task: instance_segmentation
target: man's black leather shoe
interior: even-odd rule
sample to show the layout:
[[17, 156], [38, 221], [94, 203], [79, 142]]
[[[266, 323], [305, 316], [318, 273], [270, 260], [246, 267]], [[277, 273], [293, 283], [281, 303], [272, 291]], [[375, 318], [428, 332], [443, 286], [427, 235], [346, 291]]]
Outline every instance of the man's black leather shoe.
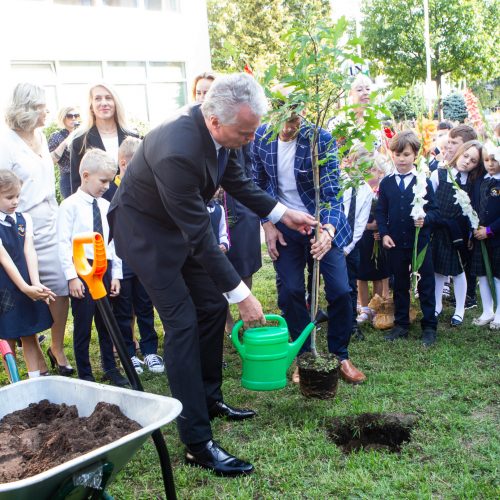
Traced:
[[124, 377], [123, 377], [118, 368], [114, 368], [104, 373], [103, 380], [108, 381], [113, 385], [120, 387], [129, 387], [130, 385], [128, 380]]
[[201, 451], [197, 452], [191, 452], [187, 446], [186, 453], [186, 463], [190, 465], [195, 465], [212, 471], [218, 475], [223, 476], [238, 476], [252, 473], [254, 469], [252, 464], [243, 461], [231, 455], [222, 448], [214, 440], [209, 440]]
[[224, 417], [230, 420], [241, 420], [254, 417], [257, 413], [255, 411], [247, 409], [242, 409], [234, 408], [228, 405], [222, 401], [217, 401], [209, 410], [209, 416], [211, 420], [217, 417]]

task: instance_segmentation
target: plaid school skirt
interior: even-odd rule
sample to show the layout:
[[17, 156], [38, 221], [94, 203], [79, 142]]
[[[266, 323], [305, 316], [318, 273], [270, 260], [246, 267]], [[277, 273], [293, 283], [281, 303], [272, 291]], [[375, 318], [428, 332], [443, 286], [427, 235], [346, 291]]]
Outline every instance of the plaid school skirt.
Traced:
[[[480, 241], [474, 239], [474, 244], [471, 265], [471, 275], [476, 276], [486, 276], [486, 271], [483, 259]], [[493, 276], [496, 278], [500, 279], [500, 247], [491, 248], [489, 240], [482, 240], [485, 241]]]
[[462, 260], [458, 250], [453, 245], [449, 232], [443, 228], [439, 228], [434, 231], [432, 242], [432, 252], [434, 268], [434, 272], [445, 276], [456, 276], [464, 272], [464, 267], [467, 263], [462, 261]]

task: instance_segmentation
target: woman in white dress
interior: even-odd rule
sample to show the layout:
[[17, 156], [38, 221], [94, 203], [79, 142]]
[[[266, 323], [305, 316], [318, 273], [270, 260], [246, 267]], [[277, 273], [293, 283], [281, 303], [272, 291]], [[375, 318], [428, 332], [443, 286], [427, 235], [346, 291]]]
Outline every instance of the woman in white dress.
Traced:
[[56, 224], [58, 207], [55, 195], [55, 182], [54, 167], [45, 136], [42, 131], [47, 115], [45, 92], [41, 87], [28, 83], [20, 83], [15, 88], [5, 116], [8, 129], [0, 137], [0, 165], [4, 168], [12, 170], [23, 182], [19, 204], [19, 211], [29, 213], [33, 219], [34, 243], [38, 257], [40, 281], [57, 295], [56, 300], [49, 305], [54, 322], [51, 331], [51, 346], [48, 353], [52, 366], [62, 375], [71, 375], [74, 371], [69, 364], [63, 349], [65, 329], [68, 313], [68, 287], [59, 262], [57, 247]]

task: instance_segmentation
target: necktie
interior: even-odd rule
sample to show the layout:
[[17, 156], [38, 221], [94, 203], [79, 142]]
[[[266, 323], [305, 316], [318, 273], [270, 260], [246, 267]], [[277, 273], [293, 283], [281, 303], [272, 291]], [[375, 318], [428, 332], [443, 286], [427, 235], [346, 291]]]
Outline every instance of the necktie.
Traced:
[[399, 188], [403, 193], [405, 189], [404, 179], [409, 175], [412, 175], [409, 173], [405, 174], [397, 174], [400, 178], [399, 185], [398, 183]]
[[461, 174], [459, 171], [456, 175], [456, 177], [455, 177], [458, 184], [461, 185]]
[[101, 215], [98, 205], [97, 200], [95, 197], [92, 203], [93, 211], [93, 231], [103, 235], [103, 229]]
[[5, 220], [7, 222], [11, 225], [10, 229], [15, 233], [17, 233], [17, 225], [13, 217], [9, 215], [6, 215]]
[[357, 193], [356, 191], [353, 187], [351, 197], [348, 214], [347, 220], [352, 232], [352, 236], [350, 240], [351, 242], [353, 237], [355, 221], [356, 203]]
[[227, 163], [228, 156], [228, 152], [226, 148], [222, 147], [221, 147], [218, 152], [217, 178], [216, 186], [218, 186], [223, 176]]

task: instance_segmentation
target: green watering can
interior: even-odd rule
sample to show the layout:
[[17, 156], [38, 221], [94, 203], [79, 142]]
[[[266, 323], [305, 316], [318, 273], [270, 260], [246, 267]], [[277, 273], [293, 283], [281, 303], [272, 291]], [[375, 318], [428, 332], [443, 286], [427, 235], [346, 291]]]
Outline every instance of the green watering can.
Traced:
[[243, 342], [240, 342], [239, 333], [243, 325], [243, 321], [238, 321], [232, 330], [231, 339], [242, 360], [243, 368], [241, 383], [243, 387], [252, 390], [265, 391], [285, 388], [287, 382], [286, 375], [287, 370], [308, 337], [317, 324], [328, 319], [327, 315], [321, 309], [313, 322], [309, 323], [297, 339], [289, 344], [289, 333], [287, 323], [283, 317], [273, 314], [265, 315], [266, 321], [278, 322], [278, 326], [265, 326], [248, 329], [243, 333]]

